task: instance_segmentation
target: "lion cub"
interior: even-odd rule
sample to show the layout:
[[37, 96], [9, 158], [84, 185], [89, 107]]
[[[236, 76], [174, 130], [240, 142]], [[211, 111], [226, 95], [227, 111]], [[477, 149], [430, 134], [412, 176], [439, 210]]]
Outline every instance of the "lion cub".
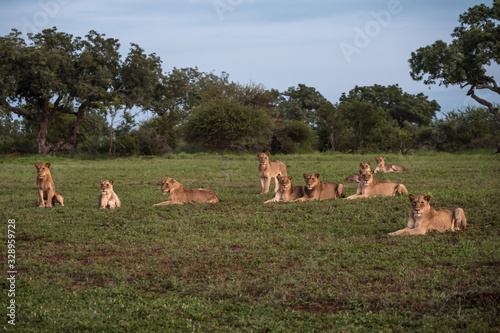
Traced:
[[319, 180], [320, 174], [316, 173], [306, 174], [304, 172], [303, 176], [305, 181], [305, 184], [303, 188], [304, 194], [302, 197], [295, 200], [296, 201], [321, 200], [337, 198], [344, 198], [346, 194], [345, 187], [341, 184], [336, 184], [331, 182], [327, 182], [323, 183]]
[[401, 194], [408, 195], [408, 192], [405, 186], [401, 183], [392, 182], [384, 181], [379, 182], [373, 179], [374, 170], [366, 171], [360, 170], [360, 180], [356, 194], [347, 197], [347, 199], [353, 199], [370, 197], [375, 196], [391, 196], [397, 193]]
[[[355, 173], [350, 175], [343, 181], [346, 182], [355, 182], [359, 183], [360, 180], [359, 175], [360, 177], [359, 173]], [[370, 171], [371, 170], [370, 165], [371, 167], [371, 162], [364, 163], [360, 162], [360, 170], [366, 171]]]
[[270, 152], [263, 153], [256, 153], [259, 160], [259, 174], [261, 186], [261, 194], [268, 193], [271, 182], [271, 178], [274, 178], [275, 182], [275, 192], [277, 192], [279, 187], [277, 176], [279, 173], [283, 176], [287, 176], [286, 165], [282, 162], [278, 160], [274, 161], [269, 160]]
[[389, 236], [406, 235], [423, 235], [431, 230], [435, 230], [439, 232], [444, 232], [448, 230], [454, 231], [457, 230], [465, 229], [467, 224], [465, 215], [462, 208], [458, 208], [453, 212], [447, 209], [435, 211], [430, 205], [431, 195], [426, 196], [420, 195], [415, 196], [410, 193], [409, 198], [411, 205], [411, 209], [409, 213], [408, 223], [406, 228], [388, 234]]
[[157, 206], [175, 204], [182, 204], [194, 202], [201, 203], [215, 203], [219, 202], [218, 198], [214, 192], [210, 190], [201, 188], [199, 189], [189, 189], [185, 187], [179, 182], [172, 178], [168, 177], [169, 178], [162, 178], [161, 181], [162, 184], [161, 187], [163, 194], [169, 193], [169, 200], [161, 203], [155, 204], [152, 206]]
[[39, 207], [51, 207], [57, 202], [62, 206], [64, 206], [63, 201], [64, 199], [62, 195], [58, 194], [55, 190], [55, 185], [51, 173], [50, 169], [51, 163], [34, 163], [37, 170], [37, 178], [36, 180], [39, 197], [38, 200]]
[[385, 164], [384, 157], [375, 157], [377, 165], [375, 169], [375, 173], [379, 171], [384, 173], [393, 172], [401, 172], [406, 171], [406, 168], [400, 165], [394, 164]]
[[116, 207], [121, 207], [121, 202], [117, 195], [116, 194], [113, 189], [114, 181], [112, 180], [104, 180], [100, 179], [101, 194], [99, 200], [99, 208], [103, 208], [110, 207], [108, 208], [113, 209]]
[[279, 188], [274, 198], [266, 201], [263, 203], [278, 202], [286, 202], [296, 200], [304, 195], [303, 186], [292, 186], [291, 181], [293, 178], [293, 176], [282, 176], [278, 173], [277, 177], [279, 185]]

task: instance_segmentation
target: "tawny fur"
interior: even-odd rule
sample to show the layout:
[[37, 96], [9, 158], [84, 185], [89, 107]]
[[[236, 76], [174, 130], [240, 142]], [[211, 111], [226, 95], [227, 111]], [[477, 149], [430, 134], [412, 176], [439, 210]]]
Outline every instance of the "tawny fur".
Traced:
[[[359, 177], [359, 173], [360, 172], [349, 175], [344, 181], [345, 182], [355, 182], [359, 183], [360, 179]], [[364, 163], [360, 162], [360, 170], [367, 171], [371, 170], [370, 165], [371, 167], [371, 162]]]
[[55, 186], [50, 169], [51, 163], [34, 163], [37, 170], [37, 179], [36, 179], [38, 194], [38, 203], [39, 207], [51, 207], [57, 202], [62, 206], [64, 206], [63, 201], [64, 200], [63, 196], [57, 193], [55, 189]]
[[386, 159], [383, 157], [375, 157], [377, 165], [374, 171], [375, 173], [380, 171], [381, 172], [385, 173], [392, 172], [401, 172], [406, 171], [406, 168], [400, 165], [394, 164], [386, 164], [384, 159]]
[[411, 208], [409, 214], [408, 223], [406, 228], [388, 234], [389, 236], [406, 235], [425, 235], [428, 231], [433, 230], [440, 232], [444, 232], [448, 230], [452, 231], [465, 229], [467, 224], [466, 218], [462, 208], [458, 208], [453, 212], [447, 209], [435, 211], [430, 204], [431, 196], [415, 195], [410, 194], [409, 199], [411, 203]]
[[101, 194], [99, 200], [99, 208], [103, 208], [110, 207], [108, 208], [113, 209], [116, 207], [121, 207], [121, 202], [120, 200], [114, 191], [113, 186], [115, 181], [111, 180], [104, 180], [100, 179]]
[[397, 193], [405, 195], [408, 195], [408, 192], [406, 188], [402, 183], [383, 181], [377, 181], [373, 179], [374, 170], [364, 171], [360, 170], [360, 180], [356, 194], [347, 197], [347, 199], [351, 199], [364, 198], [376, 196], [391, 196]]
[[295, 200], [303, 196], [304, 194], [302, 186], [294, 186], [290, 183], [294, 176], [284, 176], [278, 175], [277, 177], [279, 185], [279, 188], [274, 198], [266, 201], [263, 203], [278, 202], [287, 202]]
[[259, 160], [259, 174], [261, 186], [261, 194], [269, 192], [269, 188], [271, 183], [271, 179], [274, 178], [275, 184], [275, 192], [277, 192], [279, 187], [277, 176], [279, 173], [283, 176], [287, 176], [286, 165], [282, 162], [278, 160], [274, 161], [269, 160], [270, 152], [266, 152], [264, 153], [258, 153], [256, 154]]
[[336, 184], [331, 182], [327, 182], [323, 183], [319, 180], [320, 174], [316, 173], [306, 174], [304, 172], [303, 176], [305, 181], [305, 185], [303, 187], [304, 195], [296, 200], [295, 201], [322, 200], [338, 198], [344, 198], [346, 194], [345, 187], [341, 184]]
[[199, 189], [189, 189], [185, 187], [179, 182], [172, 178], [168, 177], [169, 178], [162, 178], [161, 181], [162, 184], [161, 187], [163, 194], [169, 193], [169, 200], [161, 203], [155, 204], [152, 206], [157, 206], [175, 204], [183, 204], [195, 202], [200, 203], [215, 203], [219, 202], [218, 198], [214, 192], [210, 190], [201, 188]]

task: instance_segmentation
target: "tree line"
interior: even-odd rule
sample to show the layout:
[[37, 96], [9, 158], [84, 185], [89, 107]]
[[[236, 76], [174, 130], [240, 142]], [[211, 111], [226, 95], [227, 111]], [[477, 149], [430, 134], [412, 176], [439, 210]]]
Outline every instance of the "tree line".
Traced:
[[416, 149], [430, 149], [450, 151], [472, 148], [491, 148], [500, 143], [498, 106], [478, 97], [475, 89], [489, 89], [496, 93], [500, 92], [492, 76], [487, 75], [486, 69], [494, 62], [499, 63], [500, 35], [499, 20], [500, 2], [495, 0], [491, 8], [481, 5], [473, 7], [460, 17], [460, 25], [453, 33], [455, 40], [449, 45], [440, 41], [413, 52], [409, 61], [412, 77], [427, 84], [470, 86], [467, 95], [484, 106], [448, 111], [438, 118], [439, 104], [422, 93], [412, 94], [405, 92], [396, 84], [390, 85], [356, 86], [332, 103], [313, 87], [299, 84], [281, 92], [255, 83], [243, 84], [231, 81], [227, 73], [202, 72], [195, 68], [175, 68], [168, 73], [163, 72], [161, 59], [155, 54], [147, 54], [136, 44], [131, 44], [127, 55], [121, 56], [119, 41], [91, 30], [85, 37], [76, 37], [53, 28], [23, 38], [22, 33], [14, 29], [7, 35], [0, 38], [0, 153], [37, 153], [42, 155], [63, 151], [81, 154], [94, 154], [115, 156], [156, 155], [180, 151], [257, 151], [268, 150], [274, 153], [287, 153], [330, 150], [341, 152], [400, 152], [404, 154]]

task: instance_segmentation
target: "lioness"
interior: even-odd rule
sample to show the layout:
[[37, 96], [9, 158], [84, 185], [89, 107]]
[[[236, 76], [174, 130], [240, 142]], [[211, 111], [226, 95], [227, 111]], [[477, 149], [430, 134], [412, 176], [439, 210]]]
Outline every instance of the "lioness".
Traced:
[[394, 164], [385, 164], [384, 157], [375, 157], [377, 165], [375, 169], [375, 173], [379, 171], [384, 173], [393, 172], [401, 172], [406, 171], [406, 168], [400, 165]]
[[116, 194], [113, 189], [114, 181], [112, 180], [104, 180], [100, 179], [101, 194], [99, 198], [99, 208], [103, 208], [110, 207], [108, 208], [113, 209], [116, 207], [121, 207], [121, 202], [117, 195]]
[[384, 181], [379, 182], [373, 179], [374, 170], [366, 171], [360, 170], [360, 180], [356, 194], [350, 196], [346, 199], [353, 199], [370, 197], [375, 196], [391, 196], [397, 193], [401, 194], [408, 195], [408, 191], [404, 185], [400, 183]]
[[[350, 175], [343, 181], [346, 182], [355, 182], [359, 183], [360, 179], [359, 177], [359, 173], [355, 173]], [[370, 165], [371, 167], [371, 162], [364, 163], [360, 162], [360, 170], [367, 171], [371, 170]]]
[[466, 218], [462, 208], [458, 208], [453, 212], [447, 209], [435, 211], [430, 205], [431, 195], [426, 196], [420, 195], [415, 196], [410, 193], [409, 198], [411, 205], [411, 209], [409, 213], [408, 223], [406, 228], [388, 234], [389, 236], [406, 235], [424, 235], [430, 230], [435, 230], [440, 232], [444, 232], [448, 230], [454, 231], [466, 228]]
[[161, 187], [163, 194], [169, 193], [169, 200], [161, 203], [155, 204], [152, 206], [157, 206], [175, 204], [182, 204], [194, 202], [201, 203], [215, 203], [219, 202], [218, 198], [214, 192], [210, 190], [201, 188], [199, 189], [189, 189], [185, 187], [179, 182], [172, 178], [168, 177], [169, 178], [162, 178], [161, 181], [162, 184]]
[[305, 181], [305, 184], [303, 188], [304, 194], [302, 197], [295, 200], [296, 201], [321, 200], [337, 198], [344, 198], [346, 194], [345, 187], [341, 184], [336, 184], [331, 182], [327, 182], [323, 183], [319, 180], [320, 174], [316, 173], [306, 174], [304, 172], [303, 176]]
[[278, 160], [274, 161], [269, 160], [270, 152], [263, 153], [257, 153], [259, 161], [259, 174], [261, 186], [261, 194], [268, 193], [272, 177], [275, 181], [275, 192], [277, 192], [279, 186], [277, 178], [277, 175], [280, 174], [283, 176], [287, 176], [286, 165], [282, 162]]
[[281, 202], [286, 202], [296, 200], [304, 195], [303, 186], [292, 186], [291, 181], [293, 178], [293, 176], [282, 176], [278, 174], [277, 177], [279, 185], [279, 188], [274, 198], [266, 201], [264, 203], [276, 202], [280, 201]]
[[37, 180], [36, 180], [39, 197], [38, 200], [39, 207], [51, 207], [57, 202], [62, 206], [64, 206], [63, 201], [64, 199], [62, 195], [58, 194], [55, 190], [55, 185], [51, 173], [50, 169], [51, 163], [34, 163], [37, 170]]

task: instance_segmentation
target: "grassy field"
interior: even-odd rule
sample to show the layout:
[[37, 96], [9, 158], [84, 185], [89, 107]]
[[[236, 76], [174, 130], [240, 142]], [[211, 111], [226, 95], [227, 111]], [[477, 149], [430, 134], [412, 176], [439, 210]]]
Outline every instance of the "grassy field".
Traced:
[[[2, 278], [2, 307], [6, 313], [11, 300], [16, 304], [16, 329], [20, 332], [403, 332], [500, 332], [500, 156], [488, 154], [419, 153], [411, 156], [386, 155], [386, 162], [405, 165], [409, 171], [398, 174], [376, 174], [376, 179], [402, 181], [412, 194], [432, 194], [435, 209], [463, 207], [468, 220], [468, 229], [460, 232], [388, 238], [387, 233], [406, 227], [409, 202], [406, 196], [352, 200], [337, 199], [320, 202], [262, 204], [275, 194], [260, 195], [256, 155], [179, 154], [156, 158], [88, 160], [36, 156], [1, 159], [0, 198], [4, 246], [7, 239], [8, 219], [15, 219], [16, 263], [15, 297], [7, 297], [11, 282]], [[271, 156], [285, 162], [295, 185], [303, 184], [302, 173], [319, 172], [323, 181], [342, 182], [346, 176], [358, 170], [360, 161], [375, 163], [374, 155], [348, 155], [318, 154]], [[190, 188], [206, 187], [214, 190], [222, 201], [217, 204], [151, 207], [168, 198], [159, 191], [161, 176], [171, 176]], [[38, 209], [34, 162], [50, 162], [57, 189], [65, 198], [65, 207]], [[112, 179], [124, 207], [113, 210], [98, 210], [99, 178]], [[8, 275], [6, 248], [1, 266], [4, 276]], [[346, 184], [347, 196], [355, 193], [357, 184]], [[12, 329], [4, 314], [3, 328]]]

